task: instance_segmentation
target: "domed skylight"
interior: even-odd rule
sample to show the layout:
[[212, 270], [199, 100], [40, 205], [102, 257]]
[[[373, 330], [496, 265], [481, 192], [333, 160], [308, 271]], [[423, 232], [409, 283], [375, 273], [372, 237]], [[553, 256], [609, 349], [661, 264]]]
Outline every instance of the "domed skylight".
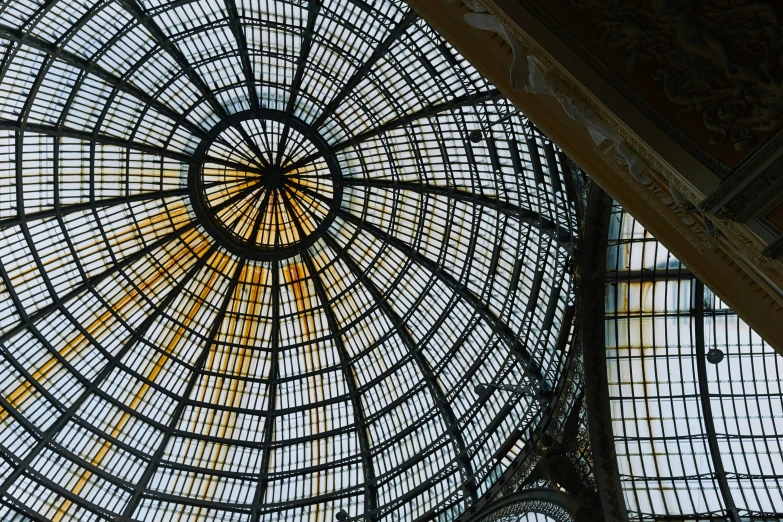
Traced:
[[[563, 158], [507, 101], [404, 4], [396, 1], [130, 0], [5, 0], [0, 12], [0, 520], [12, 511], [51, 521], [144, 520], [187, 521], [332, 520], [341, 508], [356, 520], [454, 519], [481, 496], [521, 451], [558, 385], [571, 325], [564, 321], [572, 287], [570, 245], [575, 233]], [[478, 129], [483, 137], [477, 144], [467, 138]]]

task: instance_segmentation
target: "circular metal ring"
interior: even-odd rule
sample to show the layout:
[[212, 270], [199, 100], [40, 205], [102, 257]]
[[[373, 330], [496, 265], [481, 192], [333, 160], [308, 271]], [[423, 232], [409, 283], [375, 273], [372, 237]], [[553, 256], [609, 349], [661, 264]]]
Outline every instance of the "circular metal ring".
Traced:
[[[311, 247], [325, 232], [334, 220], [341, 203], [343, 190], [341, 169], [330, 147], [322, 137], [302, 120], [277, 110], [264, 109], [236, 113], [218, 123], [209, 130], [196, 149], [189, 166], [187, 183], [192, 206], [199, 221], [216, 242], [238, 256], [254, 260], [268, 260], [288, 258]], [[281, 244], [267, 244], [241, 237], [235, 233], [218, 213], [217, 208], [236, 222], [243, 217], [231, 212], [233, 208], [229, 205], [214, 207], [207, 191], [213, 184], [204, 183], [204, 165], [210, 162], [209, 151], [223, 133], [229, 129], [249, 120], [276, 122], [299, 134], [316, 150], [307, 156], [303, 165], [301, 160], [284, 165], [272, 164], [264, 165], [265, 161], [257, 157], [258, 166], [247, 165], [244, 171], [255, 176], [250, 179], [245, 190], [250, 194], [258, 191], [260, 203], [263, 191], [271, 192], [287, 206], [290, 221], [276, 223], [278, 228], [293, 227], [297, 229], [298, 239]], [[320, 195], [296, 182], [284, 181], [296, 178], [298, 169], [316, 162], [324, 162], [328, 171], [327, 181], [331, 183], [331, 195]], [[298, 193], [311, 200], [320, 199], [327, 211], [316, 219], [311, 217], [308, 230], [303, 229], [300, 219], [302, 215], [293, 213], [294, 205], [291, 200]], [[257, 208], [259, 224], [267, 210]], [[272, 134], [284, 143], [277, 143], [278, 148], [285, 146], [285, 138]], [[289, 184], [299, 185], [296, 189], [287, 188]], [[302, 208], [297, 201], [297, 208]]]

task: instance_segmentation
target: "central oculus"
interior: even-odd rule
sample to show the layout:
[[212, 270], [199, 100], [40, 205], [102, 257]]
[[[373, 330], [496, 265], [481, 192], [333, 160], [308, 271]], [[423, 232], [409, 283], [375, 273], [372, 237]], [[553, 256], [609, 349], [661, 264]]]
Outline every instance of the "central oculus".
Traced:
[[342, 195], [340, 170], [327, 144], [302, 121], [277, 111], [265, 111], [237, 113], [213, 127], [198, 147], [190, 166], [188, 181], [193, 207], [205, 229], [221, 244], [237, 255], [253, 259], [279, 259], [291, 256], [311, 246], [324, 233], [334, 219]]

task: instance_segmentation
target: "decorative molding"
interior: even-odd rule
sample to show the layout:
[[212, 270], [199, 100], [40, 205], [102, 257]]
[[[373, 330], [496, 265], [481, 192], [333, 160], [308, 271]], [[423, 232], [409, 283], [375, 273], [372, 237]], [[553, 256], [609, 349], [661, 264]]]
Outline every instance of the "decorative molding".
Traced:
[[783, 238], [780, 238], [775, 242], [767, 247], [762, 253], [766, 258], [771, 259], [778, 260], [783, 254]]
[[540, 56], [530, 52], [529, 42], [525, 44], [511, 23], [501, 23], [497, 15], [489, 12], [480, 0], [471, 0], [467, 5], [473, 11], [464, 15], [465, 21], [474, 28], [493, 32], [502, 36], [512, 49], [512, 63], [510, 67], [509, 81], [512, 89], [525, 91], [531, 94], [546, 94], [556, 99], [570, 118], [587, 130], [593, 140], [597, 145], [607, 141], [611, 142], [618, 155], [622, 157], [630, 173], [642, 184], [649, 184], [650, 180], [645, 175], [647, 164], [606, 121], [584, 98], [578, 96], [572, 82], [567, 82], [552, 71], [560, 69], [544, 62]]
[[[725, 164], [714, 156], [700, 144], [692, 139], [659, 113], [650, 103], [622, 80], [588, 49], [586, 45], [567, 31], [544, 9], [534, 0], [518, 0], [589, 65], [625, 97], [629, 100], [660, 128], [666, 131], [671, 136], [694, 157], [729, 184], [724, 189], [723, 184], [716, 189], [722, 192], [713, 201], [717, 202], [739, 186], [749, 177], [754, 175], [759, 166], [767, 161], [778, 152], [783, 144], [783, 130], [776, 133], [743, 161], [735, 170]], [[745, 84], [736, 82], [737, 88]], [[592, 2], [597, 0], [586, 0]]]
[[617, 175], [623, 177], [639, 196], [650, 203], [666, 221], [670, 223], [699, 253], [721, 250], [736, 262], [742, 264], [751, 263], [756, 270], [777, 287], [772, 298], [783, 305], [783, 264], [773, 254], [772, 259], [764, 252], [767, 245], [746, 226], [728, 220], [716, 218], [710, 215], [689, 214], [682, 206], [676, 203], [672, 188], [676, 190], [687, 190], [687, 186], [668, 183], [659, 173], [649, 168], [646, 174], [654, 183], [647, 186], [642, 186], [633, 180], [618, 163], [622, 161], [614, 155], [611, 147], [604, 144], [596, 148], [596, 152], [614, 169]]
[[715, 241], [706, 231], [698, 216], [690, 215], [676, 202], [667, 183], [660, 174], [649, 168], [646, 172], [647, 177], [653, 181], [650, 185], [643, 186], [628, 176], [620, 164], [622, 160], [606, 142], [596, 147], [596, 153], [606, 161], [607, 165], [611, 166], [617, 175], [625, 178], [628, 183], [633, 187], [638, 195], [655, 207], [660, 215], [668, 222], [701, 253], [715, 248]]
[[[778, 279], [777, 285], [781, 286], [781, 276], [783, 276], [783, 264], [769, 258], [762, 253], [768, 247], [761, 239], [750, 231], [746, 226], [727, 220], [715, 219], [713, 222], [726, 238], [722, 243], [727, 251], [734, 249], [747, 261], [751, 262], [758, 267], [772, 280]], [[773, 271], [778, 274], [769, 273]]]
[[[729, 220], [732, 216], [728, 213], [722, 213], [722, 207], [730, 203], [736, 196], [735, 192], [740, 194], [744, 189], [741, 185], [753, 183], [751, 179], [767, 175], [768, 170], [783, 162], [783, 156], [780, 152], [783, 147], [783, 130], [757, 151], [732, 174], [729, 178], [725, 180], [706, 198], [698, 206], [705, 211], [718, 215], [722, 214]], [[779, 156], [768, 166], [759, 171], [767, 161], [775, 155]]]
[[[754, 200], [783, 178], [783, 156], [762, 172], [756, 171], [783, 147], [783, 132], [778, 132], [759, 149], [740, 165], [741, 166], [706, 198], [679, 174], [668, 169], [660, 162], [654, 154], [648, 155], [644, 145], [638, 143], [635, 137], [628, 133], [608, 115], [606, 120], [623, 138], [626, 143], [632, 147], [662, 176], [670, 183], [673, 196], [675, 190], [684, 195], [692, 205], [711, 213], [717, 210], [715, 206], [728, 197], [750, 177], [757, 178], [741, 191], [739, 197], [729, 203], [723, 212], [718, 213], [717, 217], [724, 219], [734, 218], [741, 211], [748, 208]], [[586, 61], [606, 78], [627, 97], [636, 101], [644, 101], [605, 66], [582, 44], [566, 31], [544, 10], [534, 2], [522, 1], [525, 6], [535, 12], [540, 19]], [[725, 176], [730, 175], [728, 167], [709, 155], [696, 143], [678, 131], [678, 139], [686, 141], [691, 153], [698, 151], [698, 158], [711, 166], [714, 171]], [[768, 259], [760, 254], [766, 244], [754, 242], [752, 230], [742, 231], [734, 228], [731, 235], [742, 237], [742, 245], [750, 245], [757, 244], [761, 246], [749, 258], [765, 263]], [[656, 117], [652, 119], [661, 127], [671, 131], [674, 126], [656, 113], [652, 107], [645, 103], [645, 111], [654, 113]], [[483, 2], [492, 10], [491, 2], [485, 0], [477, 0]], [[713, 162], [705, 162], [710, 158]]]
[[741, 216], [748, 207], [761, 197], [765, 195], [774, 185], [783, 179], [783, 155], [753, 179], [718, 210], [715, 215], [720, 218], [742, 221]]

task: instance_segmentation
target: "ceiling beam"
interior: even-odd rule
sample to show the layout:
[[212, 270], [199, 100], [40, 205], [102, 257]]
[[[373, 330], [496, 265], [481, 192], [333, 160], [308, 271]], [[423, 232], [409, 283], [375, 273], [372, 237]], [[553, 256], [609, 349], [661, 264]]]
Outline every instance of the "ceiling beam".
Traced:
[[576, 298], [577, 338], [582, 345], [583, 363], [584, 383], [584, 400], [588, 421], [588, 431], [594, 464], [594, 472], [605, 522], [629, 522], [629, 518], [619, 471], [612, 421], [613, 415], [609, 394], [608, 374], [606, 360], [606, 270], [609, 227], [613, 201], [599, 186], [592, 184], [588, 198], [582, 233], [580, 238], [577, 274], [582, 274], [579, 283], [576, 287]]

